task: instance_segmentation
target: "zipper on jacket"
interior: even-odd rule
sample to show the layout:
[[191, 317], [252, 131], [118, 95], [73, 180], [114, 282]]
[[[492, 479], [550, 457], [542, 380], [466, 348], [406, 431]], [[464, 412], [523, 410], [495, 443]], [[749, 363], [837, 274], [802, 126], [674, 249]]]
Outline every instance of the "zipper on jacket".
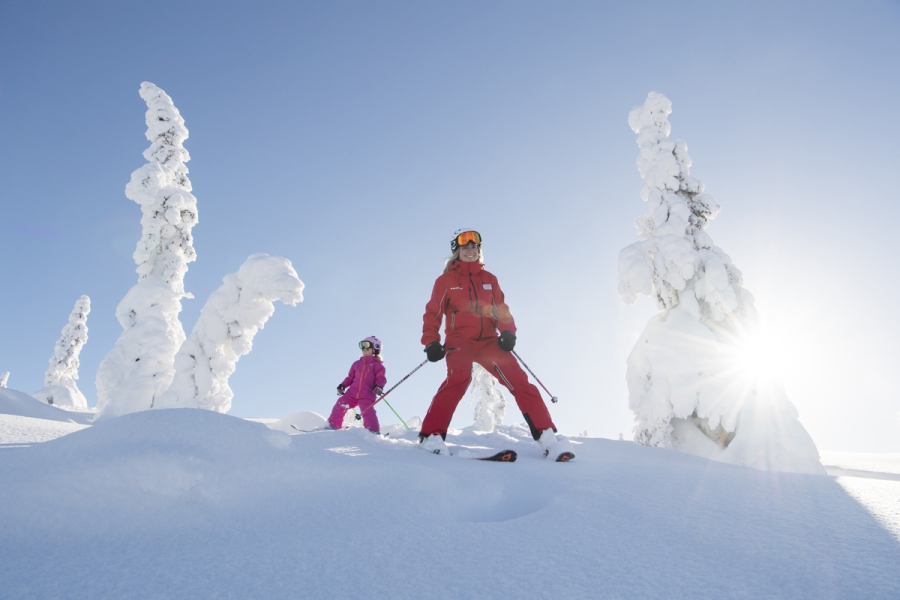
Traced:
[[450, 329], [453, 330], [455, 329], [455, 317], [458, 311], [454, 311], [451, 315], [451, 318]]
[[480, 315], [480, 329], [478, 338], [479, 342], [482, 338], [484, 328], [484, 324], [483, 322], [484, 318], [479, 309], [479, 306], [477, 294], [477, 290], [475, 286], [473, 278], [471, 273], [469, 273], [471, 295], [473, 295], [475, 299], [475, 309], [476, 313]]
[[357, 401], [359, 399], [359, 395], [362, 389], [362, 385], [368, 369], [367, 368], [368, 366], [364, 361], [363, 366], [363, 370], [362, 375], [360, 378], [356, 397]]

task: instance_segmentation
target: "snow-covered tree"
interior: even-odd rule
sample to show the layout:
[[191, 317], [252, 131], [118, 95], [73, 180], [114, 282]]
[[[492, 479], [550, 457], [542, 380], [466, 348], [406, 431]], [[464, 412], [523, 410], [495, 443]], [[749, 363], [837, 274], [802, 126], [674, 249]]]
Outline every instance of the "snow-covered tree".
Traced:
[[765, 381], [745, 369], [739, 358], [758, 331], [759, 321], [752, 294], [743, 288], [742, 275], [727, 254], [715, 245], [705, 229], [720, 207], [690, 173], [691, 163], [684, 140], [669, 140], [671, 103], [663, 94], [651, 92], [643, 105], [633, 108], [629, 115], [629, 124], [638, 135], [639, 154], [637, 164], [644, 181], [641, 194], [647, 205], [647, 213], [635, 219], [639, 241], [623, 249], [619, 256], [619, 292], [625, 303], [634, 303], [640, 295], [653, 296], [662, 312], [651, 319], [627, 360], [628, 405], [635, 414], [635, 441], [647, 445], [672, 448], [763, 469], [823, 473], [814, 443], [798, 420], [798, 414], [779, 384]]
[[474, 403], [474, 431], [492, 432], [496, 425], [501, 425], [505, 414], [506, 400], [501, 388], [494, 377], [478, 363], [473, 363], [473, 379], [470, 404]]
[[55, 346], [54, 353], [49, 362], [49, 367], [45, 374], [44, 387], [31, 395], [43, 402], [60, 406], [78, 408], [87, 408], [87, 401], [76, 385], [78, 377], [79, 355], [88, 338], [87, 319], [90, 309], [90, 298], [84, 295], [77, 300], [66, 324], [61, 331], [61, 335]]
[[176, 375], [170, 388], [154, 405], [159, 408], [182, 407], [205, 408], [224, 413], [230, 409], [233, 396], [228, 380], [241, 356], [250, 352], [254, 336], [273, 313], [275, 300], [294, 306], [301, 301], [304, 285], [287, 259], [263, 254], [256, 254], [249, 257], [236, 273], [226, 275], [221, 286], [211, 294], [190, 336], [183, 344], [175, 359]]
[[7, 371], [0, 373], [0, 388], [6, 388], [7, 386], [8, 380], [10, 373]]
[[174, 375], [174, 357], [186, 337], [178, 319], [182, 298], [191, 297], [184, 289], [183, 279], [189, 264], [196, 256], [192, 243], [191, 229], [198, 221], [197, 207], [185, 164], [190, 158], [182, 142], [189, 136], [183, 120], [168, 94], [151, 83], [143, 82], [139, 93], [149, 107], [146, 114], [147, 136], [152, 145], [142, 154], [149, 162], [135, 171], [125, 189], [126, 196], [141, 205], [142, 212], [142, 236], [133, 255], [137, 264], [138, 282], [126, 295], [117, 307], [116, 315], [124, 330], [112, 351], [103, 359], [97, 374], [98, 405], [101, 417], [114, 416], [151, 408], [157, 397], [169, 387]]

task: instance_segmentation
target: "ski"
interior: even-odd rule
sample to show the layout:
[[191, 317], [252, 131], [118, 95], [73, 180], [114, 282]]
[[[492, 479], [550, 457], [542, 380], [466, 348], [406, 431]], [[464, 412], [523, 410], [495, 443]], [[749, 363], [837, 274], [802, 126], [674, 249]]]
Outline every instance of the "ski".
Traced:
[[289, 424], [292, 428], [300, 432], [307, 433], [322, 431], [334, 431], [330, 426], [324, 426], [308, 430], [301, 429], [293, 424]]
[[555, 460], [555, 462], [567, 462], [575, 458], [574, 452], [566, 451], [559, 454]]
[[517, 458], [517, 453], [513, 450], [503, 450], [493, 455], [484, 457], [477, 457], [472, 460], [490, 461], [501, 462], [515, 462]]

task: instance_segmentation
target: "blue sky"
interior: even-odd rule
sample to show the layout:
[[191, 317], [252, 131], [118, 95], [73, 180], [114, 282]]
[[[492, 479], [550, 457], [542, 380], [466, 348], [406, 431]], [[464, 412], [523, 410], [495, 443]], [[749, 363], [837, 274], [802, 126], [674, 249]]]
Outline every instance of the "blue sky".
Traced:
[[[193, 231], [199, 260], [189, 266], [182, 322], [189, 333], [206, 297], [252, 253], [265, 252], [290, 258], [306, 286], [306, 300], [296, 308], [279, 306], [230, 381], [235, 392], [232, 415], [277, 417], [303, 409], [326, 413], [363, 337], [376, 333], [385, 342], [388, 373], [395, 381], [421, 361], [421, 314], [455, 229], [466, 225], [483, 233], [487, 268], [499, 276], [520, 329], [518, 351], [561, 402], [550, 409], [562, 432], [630, 438], [624, 358], [655, 307], [648, 301], [625, 307], [616, 294], [618, 250], [636, 239], [632, 221], [644, 211], [627, 112], [654, 90], [673, 100], [672, 136], [688, 141], [695, 175], [724, 208], [708, 232], [739, 266], [767, 324], [779, 330], [789, 395], [821, 450], [900, 451], [900, 401], [896, 258], [900, 245], [891, 227], [898, 217], [895, 177], [900, 151], [896, 102], [900, 92], [900, 4], [893, 2], [632, 3], [617, 7], [601, 2], [32, 2], [0, 2], [0, 316], [0, 371], [11, 371], [9, 387], [29, 392], [39, 389], [55, 341], [77, 297], [90, 295], [89, 341], [81, 356], [80, 387], [93, 405], [95, 370], [120, 333], [114, 308], [136, 280], [131, 254], [140, 235], [140, 208], [122, 193], [147, 144], [139, 84], [149, 80], [167, 91], [185, 119], [199, 222]], [[403, 416], [422, 415], [445, 372], [429, 364], [388, 398]], [[454, 425], [468, 425], [472, 410], [461, 404]]]

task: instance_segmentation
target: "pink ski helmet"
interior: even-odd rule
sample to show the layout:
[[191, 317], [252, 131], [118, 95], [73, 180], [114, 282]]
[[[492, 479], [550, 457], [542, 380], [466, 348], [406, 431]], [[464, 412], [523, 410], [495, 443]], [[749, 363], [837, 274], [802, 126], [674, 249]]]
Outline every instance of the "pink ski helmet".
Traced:
[[359, 344], [360, 349], [373, 348], [373, 353], [376, 357], [380, 354], [382, 347], [381, 341], [377, 337], [373, 336], [369, 336], [362, 340]]

